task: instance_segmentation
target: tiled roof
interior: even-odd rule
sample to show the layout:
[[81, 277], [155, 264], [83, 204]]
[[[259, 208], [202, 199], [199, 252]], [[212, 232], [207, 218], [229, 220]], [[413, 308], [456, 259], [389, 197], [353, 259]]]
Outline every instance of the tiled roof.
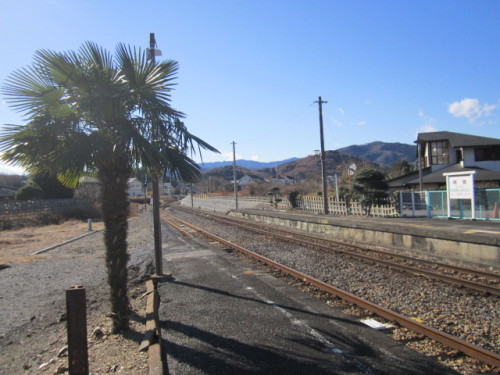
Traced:
[[[498, 171], [486, 170], [481, 168], [467, 167], [462, 167], [461, 164], [456, 164], [451, 166], [423, 176], [423, 183], [426, 184], [441, 183], [445, 183], [446, 179], [443, 175], [443, 173], [461, 172], [472, 171], [476, 171], [474, 178], [477, 181], [500, 181], [500, 172]], [[416, 178], [405, 183], [407, 184], [419, 184], [419, 178]]]
[[416, 143], [420, 143], [432, 141], [444, 140], [448, 140], [452, 147], [468, 147], [487, 146], [500, 145], [500, 139], [463, 134], [445, 131], [439, 131], [437, 132], [419, 133]]

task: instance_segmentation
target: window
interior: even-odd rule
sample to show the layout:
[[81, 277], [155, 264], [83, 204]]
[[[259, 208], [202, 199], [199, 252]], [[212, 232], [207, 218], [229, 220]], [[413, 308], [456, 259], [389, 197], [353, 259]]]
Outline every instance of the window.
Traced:
[[449, 164], [449, 150], [448, 141], [436, 141], [430, 142], [431, 160], [431, 164], [433, 165], [444, 164]]
[[473, 151], [475, 151], [475, 161], [496, 161], [500, 160], [500, 146], [493, 146], [491, 147], [477, 148]]

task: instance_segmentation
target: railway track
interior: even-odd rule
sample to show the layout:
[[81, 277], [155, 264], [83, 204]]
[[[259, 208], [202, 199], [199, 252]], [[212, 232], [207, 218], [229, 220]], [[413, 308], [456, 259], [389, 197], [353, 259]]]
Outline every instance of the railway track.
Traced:
[[[230, 248], [246, 254], [259, 261], [296, 278], [317, 288], [322, 291], [339, 297], [348, 302], [356, 305], [390, 321], [395, 322], [401, 326], [423, 335], [449, 347], [464, 353], [467, 355], [491, 366], [500, 367], [500, 356], [493, 352], [487, 350], [444, 332], [419, 322], [412, 318], [403, 315], [368, 301], [344, 290], [337, 288], [322, 281], [291, 268], [224, 239], [220, 237], [172, 215], [164, 213], [163, 218], [167, 223], [172, 224], [176, 229], [181, 231], [190, 236], [191, 234], [183, 229], [182, 226], [187, 227]], [[173, 221], [181, 224], [179, 225], [173, 223]], [[190, 213], [196, 213], [190, 210]]]
[[229, 218], [214, 214], [194, 210], [182, 207], [175, 207], [175, 209], [204, 216], [230, 225], [234, 225], [253, 232], [274, 237], [308, 247], [312, 247], [327, 251], [334, 251], [350, 257], [423, 276], [496, 296], [500, 296], [500, 275], [486, 271], [478, 270], [411, 257], [366, 246], [356, 245], [299, 232], [234, 218]]

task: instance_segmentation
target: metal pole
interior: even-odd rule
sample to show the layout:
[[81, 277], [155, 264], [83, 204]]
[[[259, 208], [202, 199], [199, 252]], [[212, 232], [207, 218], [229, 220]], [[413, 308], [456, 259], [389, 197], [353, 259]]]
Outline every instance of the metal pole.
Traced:
[[[159, 181], [157, 173], [154, 173], [152, 180], [153, 208], [153, 218], [154, 240], [155, 262], [155, 267], [156, 275], [163, 275], [162, 258], [162, 250], [161, 227], [159, 210], [160, 206], [159, 189]], [[149, 57], [154, 65], [155, 61], [156, 43], [154, 33], [150, 33], [150, 42]], [[158, 128], [156, 124], [154, 127], [153, 142], [156, 144], [158, 140]]]
[[336, 200], [338, 203], [339, 199], [338, 182], [338, 174], [339, 173], [335, 172], [335, 179], [336, 195]]
[[238, 210], [238, 196], [237, 191], [238, 189], [236, 177], [236, 164], [235, 147], [235, 143], [234, 141], [232, 142], [233, 148], [233, 173], [234, 187], [235, 205], [236, 210]]
[[324, 138], [323, 129], [323, 125], [322, 104], [327, 102], [322, 100], [320, 96], [317, 102], [319, 105], [319, 112], [320, 130], [321, 152], [320, 158], [321, 158], [322, 185], [323, 187], [323, 213], [328, 215], [328, 206], [327, 185], [326, 175], [325, 158]]
[[85, 289], [81, 286], [75, 286], [66, 290], [67, 329], [69, 366], [69, 371], [70, 375], [88, 375], [89, 373], [87, 338], [86, 303], [86, 298]]
[[417, 143], [418, 162], [419, 180], [419, 191], [423, 191], [423, 183], [422, 168], [421, 149], [421, 143]]
[[194, 208], [194, 204], [193, 189], [193, 184], [191, 183], [190, 189], [191, 203], [191, 207]]

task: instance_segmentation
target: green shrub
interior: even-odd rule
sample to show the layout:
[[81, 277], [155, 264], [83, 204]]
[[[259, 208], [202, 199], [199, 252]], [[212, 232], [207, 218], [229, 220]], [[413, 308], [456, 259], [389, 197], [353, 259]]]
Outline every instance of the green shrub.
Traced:
[[288, 199], [292, 208], [297, 208], [297, 199], [299, 195], [299, 192], [297, 191], [290, 191], [288, 194]]
[[42, 189], [36, 185], [26, 185], [17, 190], [15, 197], [16, 200], [24, 200], [43, 199], [44, 197], [44, 193]]

